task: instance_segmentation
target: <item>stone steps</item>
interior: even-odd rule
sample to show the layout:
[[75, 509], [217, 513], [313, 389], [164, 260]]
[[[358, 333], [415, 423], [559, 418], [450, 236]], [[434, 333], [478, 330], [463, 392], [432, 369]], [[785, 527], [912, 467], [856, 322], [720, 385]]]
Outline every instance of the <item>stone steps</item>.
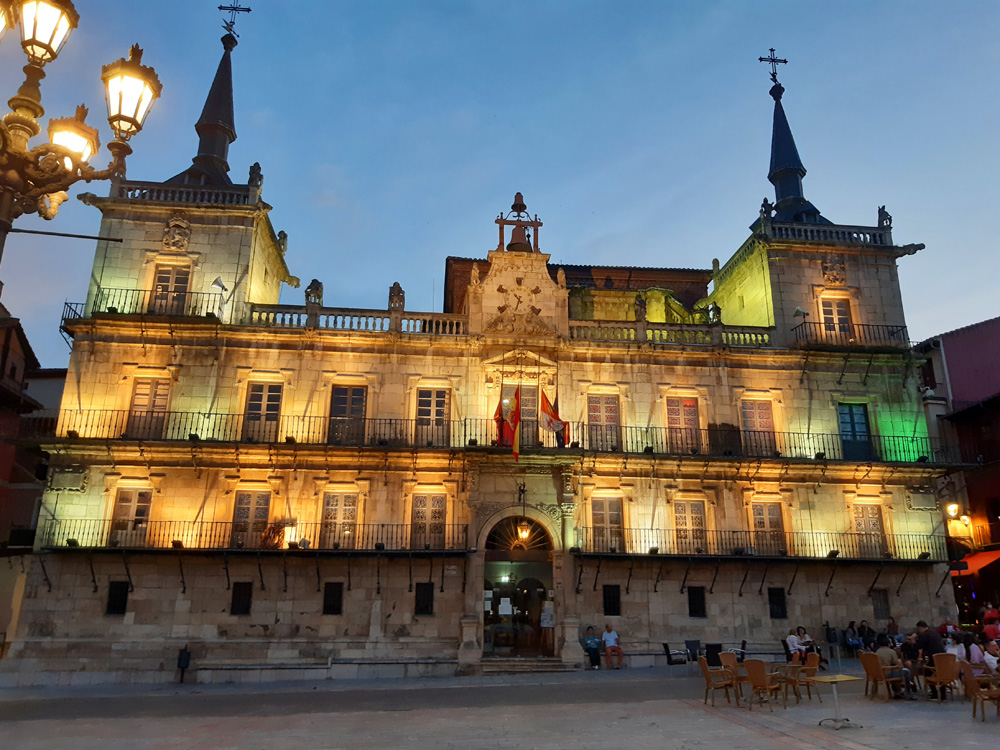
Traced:
[[565, 663], [559, 659], [553, 658], [482, 658], [482, 674], [487, 675], [514, 674], [552, 672], [573, 672], [578, 670], [575, 665]]

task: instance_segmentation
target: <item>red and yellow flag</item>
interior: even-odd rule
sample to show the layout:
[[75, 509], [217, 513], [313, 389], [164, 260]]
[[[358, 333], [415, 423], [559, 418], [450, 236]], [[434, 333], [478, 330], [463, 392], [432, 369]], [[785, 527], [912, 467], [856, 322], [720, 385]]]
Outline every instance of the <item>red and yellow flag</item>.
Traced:
[[539, 423], [542, 428], [555, 433], [558, 447], [563, 448], [567, 443], [569, 439], [569, 423], [561, 420], [556, 409], [552, 405], [543, 391], [540, 391], [541, 395], [541, 405]]
[[516, 463], [519, 459], [520, 439], [521, 432], [520, 429], [520, 418], [521, 414], [520, 397], [520, 388], [518, 385], [514, 395], [514, 402], [508, 420], [509, 426], [512, 432], [512, 452]]

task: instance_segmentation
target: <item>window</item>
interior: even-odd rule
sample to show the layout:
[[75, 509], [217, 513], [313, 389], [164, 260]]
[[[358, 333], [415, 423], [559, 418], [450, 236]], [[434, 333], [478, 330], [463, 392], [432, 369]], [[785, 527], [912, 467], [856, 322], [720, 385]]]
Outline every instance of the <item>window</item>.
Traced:
[[591, 504], [591, 511], [593, 532], [594, 552], [624, 552], [623, 506], [622, 497], [592, 497]]
[[367, 387], [334, 387], [332, 391], [330, 411], [330, 419], [328, 435], [328, 442], [332, 445], [363, 445], [365, 440], [365, 424]]
[[250, 442], [275, 443], [278, 439], [278, 430], [282, 396], [282, 385], [275, 383], [249, 383], [247, 391], [243, 437], [243, 441]]
[[415, 584], [415, 602], [414, 615], [434, 615], [434, 584], [431, 582], [419, 582]]
[[322, 615], [343, 615], [343, 582], [326, 582], [324, 587], [323, 606]]
[[689, 617], [707, 618], [706, 601], [706, 594], [705, 587], [701, 586], [687, 586]]
[[129, 412], [126, 436], [135, 439], [162, 439], [166, 422], [169, 394], [169, 379], [136, 379]]
[[157, 265], [154, 274], [153, 288], [149, 306], [149, 312], [164, 315], [182, 315], [186, 313], [190, 276], [190, 267], [185, 265]]
[[106, 615], [122, 615], [126, 614], [130, 585], [128, 581], [109, 581], [108, 596], [106, 607]]
[[236, 548], [255, 548], [261, 546], [262, 537], [267, 529], [269, 518], [270, 491], [248, 491], [244, 490], [236, 492], [231, 541], [231, 545]]
[[741, 405], [741, 422], [743, 442], [743, 448], [745, 455], [755, 457], [768, 458], [776, 456], [776, 449], [772, 403], [768, 400], [742, 400]]
[[824, 331], [828, 337], [843, 338], [848, 339], [853, 337], [849, 299], [822, 299], [821, 304], [822, 320]]
[[769, 614], [771, 619], [787, 619], [787, 607], [785, 590], [782, 588], [768, 588], [768, 592]]
[[856, 503], [853, 507], [853, 529], [858, 547], [858, 557], [872, 559], [880, 559], [887, 550], [881, 505], [876, 503]]
[[358, 492], [326, 492], [323, 498], [322, 521], [320, 547], [327, 549], [340, 548], [351, 549], [356, 546], [356, 528], [358, 505]]
[[120, 488], [117, 492], [111, 527], [111, 545], [127, 547], [145, 546], [149, 520], [152, 495], [152, 489], [126, 489]]
[[788, 549], [786, 543], [783, 525], [783, 514], [780, 502], [752, 502], [752, 509], [754, 547], [758, 555], [778, 555], [787, 554]]
[[247, 581], [245, 582], [233, 582], [232, 587], [230, 613], [232, 615], [243, 616], [251, 614], [253, 585], [252, 582]]
[[695, 454], [699, 451], [701, 446], [698, 407], [698, 401], [694, 398], [666, 398], [668, 451], [672, 453], [685, 454]]
[[676, 500], [673, 504], [675, 531], [675, 540], [677, 552], [684, 554], [698, 554], [707, 551], [706, 510], [704, 501], [690, 500]]
[[604, 616], [621, 616], [621, 589], [620, 585], [603, 585], [603, 612]]
[[617, 395], [589, 394], [587, 398], [588, 408], [588, 427], [589, 449], [594, 450], [613, 451], [618, 449], [619, 442], [620, 422], [619, 401]]
[[870, 591], [873, 607], [873, 618], [876, 620], [887, 620], [891, 615], [889, 603], [888, 589], [882, 588], [875, 588]]
[[[538, 390], [534, 387], [520, 385], [520, 419], [521, 433], [520, 442], [521, 448], [538, 446]], [[519, 386], [515, 385], [503, 385], [502, 392], [503, 413], [505, 419], [509, 419], [513, 407], [515, 393]]]
[[866, 461], [874, 458], [874, 452], [870, 437], [869, 425], [866, 404], [846, 404], [840, 403], [838, 407], [838, 420], [844, 459]]
[[442, 494], [414, 494], [411, 509], [411, 549], [445, 549], [446, 495]]
[[417, 389], [417, 407], [416, 440], [418, 446], [439, 447], [445, 447], [449, 446], [450, 422], [450, 392], [446, 389]]

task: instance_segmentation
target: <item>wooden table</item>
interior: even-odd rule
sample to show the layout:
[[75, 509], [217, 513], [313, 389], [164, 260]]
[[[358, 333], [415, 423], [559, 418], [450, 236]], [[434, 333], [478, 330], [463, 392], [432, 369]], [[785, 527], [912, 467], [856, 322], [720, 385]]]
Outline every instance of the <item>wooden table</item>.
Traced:
[[834, 728], [838, 730], [845, 726], [849, 726], [861, 728], [861, 725], [853, 723], [847, 718], [842, 716], [840, 709], [837, 688], [838, 683], [860, 680], [862, 678], [841, 674], [836, 675], [818, 675], [811, 678], [814, 683], [830, 683], [834, 702], [835, 712], [835, 717], [822, 719], [818, 724], [821, 725], [827, 721], [832, 721]]

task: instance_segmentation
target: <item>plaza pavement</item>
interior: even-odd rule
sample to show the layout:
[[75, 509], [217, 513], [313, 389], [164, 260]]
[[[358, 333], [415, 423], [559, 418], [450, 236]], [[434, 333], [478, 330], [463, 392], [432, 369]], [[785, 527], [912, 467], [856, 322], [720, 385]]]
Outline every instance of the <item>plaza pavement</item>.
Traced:
[[[615, 748], [738, 749], [788, 748], [836, 750], [932, 748], [941, 750], [1000, 747], [1000, 719], [991, 708], [984, 723], [971, 719], [971, 706], [959, 696], [952, 702], [871, 701], [863, 696], [863, 680], [840, 687], [843, 713], [864, 728], [817, 727], [819, 719], [834, 715], [829, 687], [821, 688], [824, 700], [768, 710], [729, 707], [720, 691], [715, 708], [703, 705], [704, 682], [690, 667], [670, 668], [446, 679], [211, 685], [120, 686], [0, 690], [0, 748], [15, 750], [199, 749], [424, 748], [519, 748], [591, 750]], [[844, 663], [846, 673], [860, 674], [855, 662]]]

